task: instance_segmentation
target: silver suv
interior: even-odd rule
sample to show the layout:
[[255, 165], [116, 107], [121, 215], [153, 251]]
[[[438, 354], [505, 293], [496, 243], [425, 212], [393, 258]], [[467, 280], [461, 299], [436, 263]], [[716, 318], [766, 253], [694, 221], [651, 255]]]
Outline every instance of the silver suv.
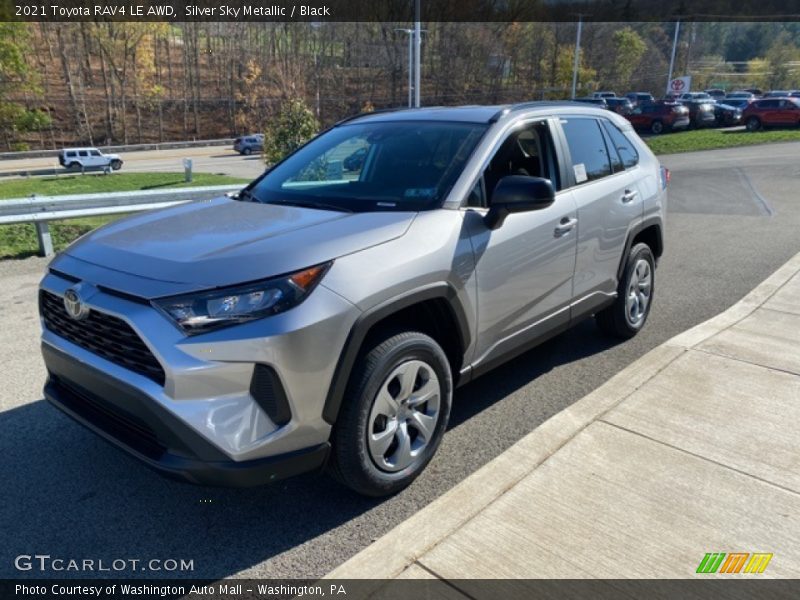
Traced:
[[[593, 314], [602, 331], [628, 339], [644, 326], [653, 302], [655, 265], [662, 252], [668, 174], [623, 117], [586, 104], [538, 102], [512, 106], [415, 109], [369, 114], [338, 123], [265, 173], [237, 195], [173, 207], [120, 220], [82, 238], [53, 260], [41, 285], [42, 348], [49, 376], [44, 392], [50, 402], [97, 433], [162, 472], [200, 484], [253, 485], [324, 467], [359, 493], [376, 496], [394, 493], [413, 481], [431, 460], [447, 426], [454, 388]], [[351, 170], [342, 163], [359, 150], [365, 157]]]

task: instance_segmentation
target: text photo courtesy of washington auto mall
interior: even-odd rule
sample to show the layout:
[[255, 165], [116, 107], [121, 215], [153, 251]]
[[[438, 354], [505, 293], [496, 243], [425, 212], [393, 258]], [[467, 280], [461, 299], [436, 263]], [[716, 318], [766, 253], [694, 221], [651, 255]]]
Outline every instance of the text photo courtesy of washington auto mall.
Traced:
[[800, 174], [800, 1], [564, 0], [230, 0], [0, 0], [0, 598], [285, 599], [293, 598], [526, 600], [530, 598], [797, 598], [800, 590]]

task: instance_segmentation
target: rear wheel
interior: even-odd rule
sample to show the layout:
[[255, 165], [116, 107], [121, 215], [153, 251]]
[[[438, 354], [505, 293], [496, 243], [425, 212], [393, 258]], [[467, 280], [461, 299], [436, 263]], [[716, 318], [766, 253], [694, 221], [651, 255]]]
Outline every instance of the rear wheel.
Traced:
[[616, 299], [613, 305], [596, 314], [596, 321], [601, 330], [610, 335], [625, 339], [635, 336], [643, 327], [648, 317], [652, 305], [654, 289], [655, 261], [650, 247], [643, 243], [638, 243], [630, 250], [622, 278], [618, 286]]
[[452, 394], [452, 379], [448, 361], [441, 347], [430, 336], [417, 332], [405, 332], [387, 337], [367, 351], [356, 365], [332, 437], [331, 473], [341, 482], [363, 495], [378, 497], [393, 494], [408, 486], [424, 469], [435, 453], [448, 423]]
[[80, 164], [77, 162], [69, 162], [71, 163], [67, 164], [66, 168], [72, 170], [76, 170], [80, 168]]
[[242, 151], [243, 156], [244, 155], [247, 156], [251, 155], [252, 151], [252, 149], [248, 147]]
[[664, 126], [662, 122], [660, 121], [654, 121], [651, 125], [650, 129], [652, 133], [657, 135], [662, 133], [664, 130]]
[[746, 127], [748, 131], [758, 131], [762, 126], [761, 122], [758, 118], [753, 116], [748, 118], [746, 122]]

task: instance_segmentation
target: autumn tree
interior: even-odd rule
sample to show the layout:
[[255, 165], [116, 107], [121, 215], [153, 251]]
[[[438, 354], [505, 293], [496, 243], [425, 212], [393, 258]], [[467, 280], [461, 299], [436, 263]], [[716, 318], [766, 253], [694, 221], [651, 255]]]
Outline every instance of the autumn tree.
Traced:
[[267, 162], [272, 163], [279, 161], [302, 145], [319, 132], [319, 124], [313, 113], [302, 99], [293, 98], [284, 102], [277, 116], [265, 133], [264, 154]]
[[17, 99], [21, 93], [38, 94], [39, 90], [35, 76], [31, 73], [24, 54], [30, 49], [28, 45], [30, 41], [28, 25], [21, 23], [0, 22], [0, 131], [9, 150], [14, 149], [13, 140], [20, 134], [39, 130], [49, 125], [50, 119], [47, 114], [35, 108], [30, 108]]

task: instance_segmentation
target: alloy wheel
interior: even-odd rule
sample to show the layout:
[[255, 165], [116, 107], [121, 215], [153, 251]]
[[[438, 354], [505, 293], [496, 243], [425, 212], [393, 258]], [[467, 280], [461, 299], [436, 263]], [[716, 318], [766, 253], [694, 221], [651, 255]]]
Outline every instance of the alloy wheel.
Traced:
[[397, 472], [407, 468], [422, 460], [425, 450], [434, 438], [440, 413], [441, 387], [439, 380], [432, 366], [420, 360], [412, 360], [403, 363], [394, 368], [382, 383], [376, 396], [369, 416], [367, 434], [367, 445], [371, 459], [379, 469], [388, 472]]
[[629, 324], [633, 327], [639, 327], [643, 322], [646, 316], [651, 297], [652, 289], [652, 270], [650, 264], [647, 260], [640, 258], [636, 263], [634, 268], [631, 274], [626, 295], [626, 317]]

